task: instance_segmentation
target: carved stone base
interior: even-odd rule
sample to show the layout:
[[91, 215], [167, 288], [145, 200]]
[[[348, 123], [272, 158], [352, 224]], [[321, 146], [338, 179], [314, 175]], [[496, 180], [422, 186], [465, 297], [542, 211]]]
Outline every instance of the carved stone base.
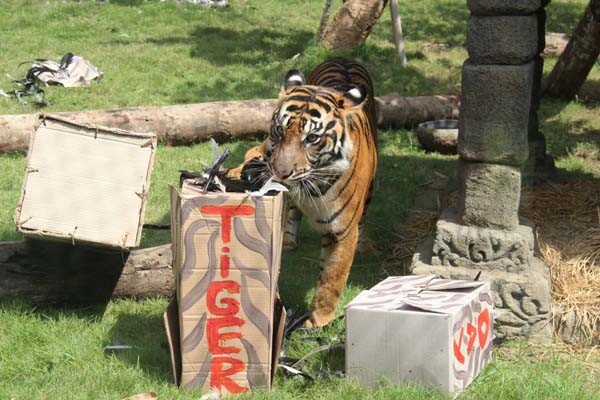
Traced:
[[424, 243], [419, 251], [414, 255], [411, 270], [412, 274], [435, 274], [441, 277], [450, 279], [467, 279], [472, 280], [481, 271], [480, 280], [490, 282], [494, 292], [495, 312], [495, 319], [499, 331], [509, 336], [520, 335], [534, 337], [543, 340], [552, 338], [552, 320], [551, 281], [548, 267], [540, 260], [532, 256], [527, 260], [526, 264], [521, 264], [518, 271], [510, 271], [497, 269], [493, 262], [491, 267], [485, 263], [480, 263], [475, 266], [432, 265], [433, 238]]
[[431, 264], [437, 266], [465, 267], [478, 268], [485, 263], [485, 269], [491, 269], [512, 272], [521, 271], [527, 267], [533, 257], [534, 242], [533, 227], [523, 219], [514, 231], [510, 231], [475, 227], [462, 225], [456, 209], [445, 209], [437, 223], [435, 240], [432, 253]]

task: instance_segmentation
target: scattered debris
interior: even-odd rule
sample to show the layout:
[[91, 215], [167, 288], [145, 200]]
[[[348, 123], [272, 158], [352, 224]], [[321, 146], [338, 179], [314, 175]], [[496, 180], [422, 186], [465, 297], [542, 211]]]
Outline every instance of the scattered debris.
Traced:
[[95, 80], [100, 81], [104, 74], [88, 61], [82, 57], [67, 53], [61, 59], [60, 64], [50, 60], [35, 60], [29, 71], [33, 71], [33, 78], [47, 86], [55, 84], [67, 87], [88, 87], [91, 82]]
[[449, 50], [450, 46], [448, 44], [440, 43], [433, 43], [427, 42], [422, 45], [421, 49], [425, 51], [436, 52], [441, 52]]
[[103, 348], [104, 351], [114, 351], [129, 350], [133, 349], [133, 346], [129, 345], [108, 345]]
[[156, 393], [152, 392], [146, 392], [148, 393], [143, 393], [134, 395], [123, 399], [121, 400], [154, 400], [158, 399]]
[[199, 400], [217, 400], [221, 398], [221, 396], [218, 392], [214, 391], [210, 391], [201, 396]]
[[[60, 63], [44, 59], [37, 59], [33, 61], [31, 66], [23, 78], [15, 81], [19, 88], [9, 92], [0, 91], [0, 95], [7, 97], [12, 97], [16, 98], [23, 104], [27, 104], [25, 97], [33, 96], [37, 105], [41, 107], [45, 106], [45, 93], [41, 86], [57, 85], [61, 85], [65, 87], [87, 87], [93, 80], [100, 81], [104, 75], [96, 67], [82, 57], [67, 53], [62, 58]], [[19, 68], [21, 66], [27, 63], [20, 63]]]
[[257, 158], [249, 161], [242, 170], [242, 180], [228, 178], [227, 171], [223, 166], [224, 161], [229, 157], [231, 151], [228, 147], [221, 153], [216, 142], [211, 137], [211, 145], [213, 150], [214, 160], [211, 166], [206, 165], [203, 171], [199, 172], [184, 170], [180, 170], [180, 188], [185, 180], [191, 180], [191, 184], [197, 186], [201, 186], [204, 193], [210, 192], [231, 192], [246, 193], [253, 198], [265, 196], [268, 192], [278, 191], [276, 192], [289, 191], [282, 183], [274, 182], [272, 177], [268, 178], [266, 171], [266, 162]]
[[246, 190], [245, 193], [254, 198], [259, 197], [263, 197], [268, 193], [273, 191], [282, 192], [287, 192], [289, 189], [279, 182], [275, 182], [271, 176], [267, 181], [259, 190], [254, 191]]
[[288, 338], [292, 333], [302, 327], [307, 319], [309, 318], [309, 314], [308, 310], [297, 307], [290, 308], [286, 308], [286, 320], [285, 320], [283, 336], [284, 338]]
[[228, 5], [228, 0], [178, 0], [181, 2], [195, 4], [202, 5], [208, 7], [227, 7]]

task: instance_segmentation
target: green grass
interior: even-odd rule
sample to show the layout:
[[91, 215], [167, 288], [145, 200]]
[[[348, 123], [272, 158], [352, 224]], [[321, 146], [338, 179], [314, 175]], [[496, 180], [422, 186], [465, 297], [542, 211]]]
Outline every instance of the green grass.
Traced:
[[[113, 301], [102, 314], [93, 309], [75, 311], [33, 310], [28, 306], [16, 303], [6, 304], [0, 308], [0, 399], [91, 399], [98, 400], [118, 399], [140, 392], [155, 391], [160, 399], [198, 399], [199, 391], [178, 389], [170, 383], [170, 370], [162, 324], [162, 314], [168, 302], [164, 299], [151, 299], [142, 301]], [[600, 387], [598, 381], [598, 363], [592, 371], [585, 363], [586, 354], [568, 356], [547, 346], [533, 346], [523, 341], [515, 341], [496, 350], [495, 360], [469, 388], [463, 398], [470, 399], [595, 399]], [[379, 387], [371, 389], [363, 388], [345, 379], [333, 378], [307, 383], [301, 379], [277, 377], [274, 392], [261, 391], [245, 397], [263, 399], [449, 399], [445, 395], [415, 386], [395, 386], [382, 382]], [[302, 355], [316, 344], [298, 341], [300, 334], [295, 334], [288, 351], [290, 355]], [[340, 368], [339, 364], [329, 362], [336, 357], [322, 357], [313, 363], [312, 368]], [[134, 347], [130, 350], [108, 352], [102, 349], [108, 344], [126, 344]], [[340, 324], [315, 334], [329, 336], [339, 332]], [[594, 362], [598, 358], [589, 358], [588, 365]]]
[[[231, 8], [214, 10], [173, 1], [113, 0], [108, 4], [91, 1], [31, 1], [3, 0], [0, 9], [0, 89], [11, 90], [11, 77], [20, 78], [26, 68], [17, 69], [18, 63], [36, 58], [58, 59], [68, 50], [87, 58], [105, 72], [105, 79], [87, 89], [46, 88], [47, 112], [133, 106], [276, 97], [283, 74], [292, 67], [307, 71], [331, 54], [312, 42], [324, 1], [230, 0]], [[197, 399], [200, 393], [173, 387], [161, 318], [167, 299], [140, 300], [112, 301], [106, 309], [68, 310], [37, 309], [22, 303], [5, 303], [0, 306], [0, 399], [117, 399], [140, 392], [156, 391], [161, 399]], [[460, 68], [467, 55], [464, 48], [467, 12], [464, 0], [412, 0], [400, 4], [410, 66], [402, 70], [396, 60], [387, 10], [364, 46], [346, 54], [365, 63], [372, 73], [378, 95], [395, 91], [407, 96], [460, 93]], [[381, 266], [384, 256], [398, 238], [393, 232], [411, 207], [419, 187], [438, 173], [454, 176], [455, 158], [428, 154], [419, 149], [412, 133], [403, 129], [381, 132], [380, 157], [375, 198], [369, 211], [369, 231], [383, 253], [377, 257], [357, 256], [337, 313], [352, 297], [384, 276]], [[598, 392], [598, 357], [571, 356], [551, 347], [539, 349], [519, 341], [501, 347], [494, 361], [466, 392], [464, 398], [519, 399], [594, 399]], [[599, 105], [545, 100], [540, 111], [541, 127], [562, 174], [600, 179]], [[256, 398], [297, 399], [369, 398], [374, 399], [438, 399], [447, 397], [418, 387], [385, 385], [371, 390], [337, 378], [310, 383], [278, 376], [274, 392], [257, 392]], [[169, 222], [168, 184], [177, 184], [179, 169], [197, 169], [211, 158], [210, 146], [203, 144], [187, 147], [158, 147], [145, 223], [165, 224]], [[304, 226], [300, 235], [300, 249], [283, 254], [280, 294], [287, 305], [308, 305], [318, 276], [319, 238]], [[18, 154], [0, 155], [0, 240], [19, 240], [12, 221], [23, 175], [24, 155]], [[571, 32], [583, 10], [586, 0], [554, 0], [548, 8], [548, 30]], [[0, 97], [0, 114], [35, 112], [35, 106]], [[309, 367], [314, 370], [342, 368], [340, 353], [316, 357]], [[297, 333], [288, 343], [290, 356], [301, 356], [316, 345], [302, 340]], [[142, 247], [169, 242], [167, 231], [144, 231]], [[230, 163], [236, 163], [253, 143], [237, 142], [228, 144], [234, 153]], [[135, 345], [133, 350], [105, 354], [103, 346], [110, 343]], [[341, 329], [340, 322], [313, 335], [335, 336]], [[589, 79], [600, 80], [600, 69], [595, 66]], [[549, 71], [556, 59], [547, 58], [545, 72]]]

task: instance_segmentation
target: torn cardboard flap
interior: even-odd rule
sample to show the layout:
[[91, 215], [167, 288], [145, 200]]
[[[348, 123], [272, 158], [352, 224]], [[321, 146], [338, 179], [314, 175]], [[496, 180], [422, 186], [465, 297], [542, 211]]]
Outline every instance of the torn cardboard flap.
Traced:
[[56, 116], [42, 116], [39, 126], [31, 137], [20, 201], [15, 213], [15, 220], [18, 230], [27, 236], [120, 248], [130, 248], [139, 246], [157, 139], [155, 134], [134, 133], [110, 128], [74, 123]]
[[165, 316], [165, 326], [169, 331], [175, 380], [184, 387], [199, 387], [222, 394], [240, 393], [256, 387], [270, 387], [275, 369], [285, 316], [276, 292], [282, 243], [282, 217], [284, 202], [282, 193], [273, 196], [253, 197], [243, 193], [204, 192], [198, 187], [185, 180], [180, 192], [171, 187], [173, 268], [176, 276], [176, 306], [171, 306]]
[[362, 292], [345, 307], [350, 308], [354, 307], [372, 310], [391, 311], [396, 310], [408, 311], [407, 305], [425, 312], [433, 312], [447, 314], [451, 314], [460, 309], [468, 298], [473, 296], [472, 292], [486, 283], [475, 281], [440, 279], [433, 275], [420, 275], [418, 276], [404, 276], [390, 277], [381, 282], [370, 289]]

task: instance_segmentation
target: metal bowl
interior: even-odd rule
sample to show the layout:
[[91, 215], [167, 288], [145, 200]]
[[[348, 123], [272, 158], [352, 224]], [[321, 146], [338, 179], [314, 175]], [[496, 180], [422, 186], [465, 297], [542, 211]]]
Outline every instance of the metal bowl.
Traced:
[[415, 130], [420, 145], [427, 151], [437, 152], [441, 154], [452, 155], [457, 154], [458, 132], [458, 120], [452, 119], [448, 119], [442, 120], [429, 121], [419, 124]]

